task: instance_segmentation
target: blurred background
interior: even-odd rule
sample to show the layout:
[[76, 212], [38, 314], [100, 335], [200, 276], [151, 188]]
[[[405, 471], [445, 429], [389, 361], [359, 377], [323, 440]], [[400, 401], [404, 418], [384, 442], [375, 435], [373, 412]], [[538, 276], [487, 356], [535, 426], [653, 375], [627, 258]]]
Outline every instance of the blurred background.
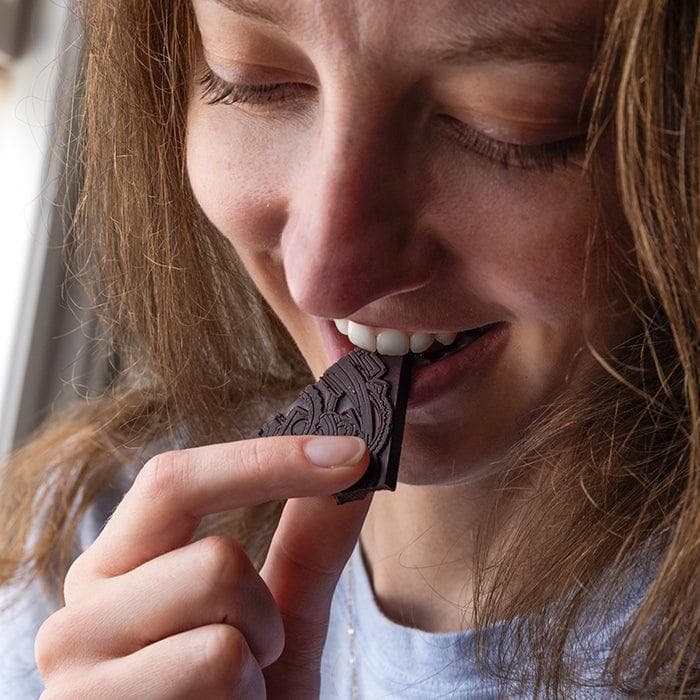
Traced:
[[79, 290], [68, 282], [61, 247], [74, 203], [78, 172], [75, 163], [67, 162], [77, 60], [79, 52], [76, 23], [68, 6], [69, 0], [0, 0], [0, 460], [24, 441], [46, 416], [61, 409], [66, 401], [98, 391], [103, 385], [101, 364], [93, 351], [95, 332], [93, 317]]

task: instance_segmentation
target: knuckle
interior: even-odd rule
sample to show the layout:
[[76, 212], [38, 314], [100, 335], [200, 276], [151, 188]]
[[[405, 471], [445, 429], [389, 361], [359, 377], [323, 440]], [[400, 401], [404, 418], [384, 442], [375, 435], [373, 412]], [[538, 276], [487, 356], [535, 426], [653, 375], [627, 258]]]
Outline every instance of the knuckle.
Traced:
[[243, 442], [246, 449], [244, 457], [244, 463], [240, 466], [254, 479], [270, 478], [269, 470], [268, 466], [271, 462], [271, 460], [269, 440], [251, 440]]
[[187, 459], [184, 455], [185, 451], [169, 451], [156, 455], [148, 460], [140, 472], [138, 478], [139, 486], [143, 489], [145, 497], [152, 501], [162, 501], [171, 498], [177, 487], [178, 482], [183, 474], [187, 471]]
[[309, 634], [297, 635], [287, 641], [294, 650], [294, 667], [298, 670], [310, 670], [316, 668], [321, 657], [326, 639], [325, 632], [318, 631]]
[[256, 652], [256, 658], [261, 668], [265, 669], [275, 663], [282, 655], [285, 645], [285, 638], [283, 626], [278, 630], [275, 625], [272, 629], [266, 631], [265, 645]]
[[36, 665], [42, 677], [47, 678], [58, 668], [63, 658], [63, 651], [66, 646], [66, 640], [69, 636], [66, 621], [65, 608], [62, 608], [47, 618], [40, 627], [35, 638], [34, 650]]
[[203, 670], [215, 683], [227, 685], [235, 681], [243, 674], [248, 655], [246, 642], [242, 633], [236, 628], [226, 625], [216, 625], [209, 631], [204, 650], [202, 661]]
[[278, 608], [274, 606], [270, 637], [269, 638], [269, 657], [266, 658], [264, 667], [272, 664], [280, 658], [285, 648], [285, 630], [283, 620]]
[[200, 543], [202, 561], [201, 566], [202, 578], [207, 584], [208, 588], [220, 592], [228, 590], [237, 583], [246, 567], [247, 556], [241, 545], [234, 539], [221, 535], [216, 535], [204, 539]]

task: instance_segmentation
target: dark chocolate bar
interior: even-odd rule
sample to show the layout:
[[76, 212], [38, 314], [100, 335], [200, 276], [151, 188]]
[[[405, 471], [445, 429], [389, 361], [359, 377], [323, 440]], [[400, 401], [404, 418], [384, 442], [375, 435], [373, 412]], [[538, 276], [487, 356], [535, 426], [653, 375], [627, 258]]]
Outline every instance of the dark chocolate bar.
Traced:
[[369, 467], [363, 476], [352, 486], [336, 494], [338, 504], [364, 498], [369, 492], [381, 489], [395, 490], [396, 486], [413, 354], [396, 357], [381, 355], [357, 348], [329, 368], [315, 384], [307, 386], [301, 395], [282, 413], [276, 415], [265, 424], [258, 433], [259, 437], [283, 435], [348, 435], [362, 437], [368, 445], [370, 456]]

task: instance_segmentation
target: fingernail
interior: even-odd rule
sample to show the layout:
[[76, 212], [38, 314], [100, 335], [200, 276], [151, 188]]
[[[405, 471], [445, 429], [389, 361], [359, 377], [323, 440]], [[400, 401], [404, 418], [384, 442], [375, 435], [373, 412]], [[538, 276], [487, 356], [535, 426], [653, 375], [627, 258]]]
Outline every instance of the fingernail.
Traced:
[[366, 448], [364, 441], [358, 437], [340, 436], [312, 438], [305, 443], [303, 449], [310, 462], [320, 467], [345, 466], [351, 466], [357, 464], [364, 455]]

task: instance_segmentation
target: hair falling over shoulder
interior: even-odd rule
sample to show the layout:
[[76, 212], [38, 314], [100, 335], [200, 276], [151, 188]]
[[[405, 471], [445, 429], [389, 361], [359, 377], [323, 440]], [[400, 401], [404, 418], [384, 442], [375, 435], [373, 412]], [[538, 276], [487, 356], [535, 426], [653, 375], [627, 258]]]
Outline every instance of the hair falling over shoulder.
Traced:
[[[483, 643], [481, 658], [509, 689], [526, 683], [541, 697], [566, 697], [566, 688], [580, 680], [581, 659], [571, 657], [574, 630], [604, 619], [642, 563], [655, 563], [652, 583], [621, 636], [606, 653], [610, 687], [633, 696], [681, 696], [700, 692], [698, 586], [700, 563], [700, 408], [698, 404], [700, 174], [700, 9], [696, 0], [618, 0], [609, 11], [590, 84], [589, 164], [595, 187], [596, 147], [607, 132], [614, 142], [619, 193], [635, 249], [627, 252], [638, 283], [633, 293], [621, 280], [620, 295], [638, 315], [639, 334], [611, 353], [588, 348], [605, 370], [582, 397], [563, 397], [537, 418], [513, 453], [513, 467], [503, 479], [502, 493], [510, 498], [518, 474], [531, 474], [526, 490], [518, 479], [519, 524], [495, 560], [489, 548], [489, 523], [485, 523], [475, 584], [477, 631], [499, 620], [508, 620], [495, 662]], [[80, 197], [70, 237], [72, 267], [90, 289], [111, 350], [120, 358], [121, 372], [102, 398], [76, 406], [71, 415], [52, 422], [6, 463], [0, 476], [0, 585], [37, 578], [58, 587], [74, 554], [75, 529], [80, 517], [119, 469], [136, 461], [153, 442], [193, 445], [245, 436], [271, 408], [309, 380], [308, 368], [286, 332], [245, 275], [230, 245], [200, 214], [186, 180], [184, 157], [186, 108], [194, 67], [196, 28], [188, 0], [82, 1], [76, 6], [84, 32], [83, 56], [77, 86], [80, 128], [71, 142], [71, 157], [80, 163]], [[236, 535], [261, 561], [280, 510], [277, 504], [213, 520], [206, 527]], [[590, 237], [606, 235], [596, 226]]]

